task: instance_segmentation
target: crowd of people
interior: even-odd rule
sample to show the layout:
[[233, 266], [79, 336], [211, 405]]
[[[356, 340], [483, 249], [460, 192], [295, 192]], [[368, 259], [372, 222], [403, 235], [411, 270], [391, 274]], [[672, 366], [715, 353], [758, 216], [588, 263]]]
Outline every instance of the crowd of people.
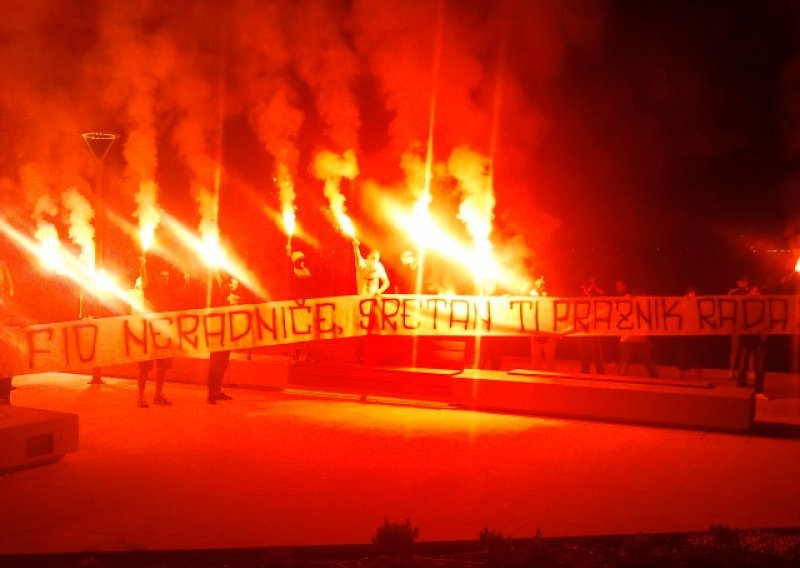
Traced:
[[[738, 387], [748, 387], [748, 372], [752, 370], [754, 391], [759, 398], [767, 398], [764, 388], [767, 335], [762, 334], [741, 334], [731, 336], [729, 367], [732, 380], [736, 380]], [[615, 374], [625, 376], [629, 374], [632, 363], [642, 364], [651, 378], [659, 379], [659, 372], [653, 357], [653, 343], [647, 336], [626, 333], [619, 336], [619, 359]], [[588, 336], [579, 338], [580, 371], [584, 374], [606, 374], [606, 357], [603, 338]], [[531, 356], [533, 369], [551, 371], [555, 370], [556, 347], [559, 337], [554, 334], [534, 334], [531, 339]], [[690, 378], [701, 380], [703, 371], [698, 344], [694, 338], [683, 339], [679, 352], [678, 362], [679, 378], [683, 380]], [[613, 293], [609, 294], [599, 287], [595, 278], [589, 278], [581, 287], [581, 295], [589, 297], [609, 296], [628, 297], [634, 296], [623, 279], [615, 280]], [[759, 288], [750, 283], [749, 277], [743, 275], [737, 278], [736, 286], [727, 293], [732, 296], [760, 294]], [[541, 277], [531, 293], [540, 296], [548, 295]], [[694, 287], [688, 287], [685, 296], [691, 298], [697, 296]]]
[[[148, 261], [142, 256], [130, 303], [133, 311], [164, 312], [202, 306], [223, 306], [258, 301], [234, 276], [210, 269], [206, 281], [194, 278], [159, 259]], [[392, 282], [377, 250], [370, 250], [363, 256], [360, 241], [353, 239], [355, 290], [359, 295], [378, 296], [390, 290], [396, 293], [413, 293], [420, 289], [418, 259], [412, 250], [403, 251]], [[730, 364], [731, 376], [742, 388], [748, 384], [748, 372], [752, 370], [754, 390], [760, 396], [764, 396], [766, 337], [758, 334], [744, 334], [731, 337]], [[286, 299], [302, 299], [319, 295], [317, 279], [322, 275], [302, 250], [292, 247], [291, 243], [286, 246]], [[170, 357], [139, 362], [137, 406], [143, 408], [172, 405], [164, 391], [167, 374], [172, 365]], [[630, 333], [619, 336], [618, 361], [613, 374], [628, 375], [633, 364], [642, 365], [650, 377], [659, 378], [659, 370], [654, 361], [652, 341], [646, 336]], [[587, 336], [576, 339], [581, 373], [605, 375], [608, 371], [609, 340], [599, 337]], [[538, 332], [530, 337], [530, 352], [532, 368], [544, 371], [555, 371], [560, 336]], [[210, 404], [232, 399], [222, 388], [223, 378], [229, 363], [230, 351], [217, 351], [210, 354], [206, 380], [208, 389], [207, 399]], [[702, 379], [702, 365], [697, 343], [686, 337], [678, 352], [679, 378]], [[587, 297], [606, 296], [632, 297], [640, 292], [629, 290], [624, 280], [616, 280], [612, 292], [608, 295], [595, 278], [589, 278], [580, 288], [580, 294]], [[6, 262], [0, 262], [0, 325], [5, 326], [8, 316], [5, 306], [14, 293], [13, 281]], [[292, 363], [314, 362], [318, 360], [317, 341], [292, 344], [290, 351]], [[729, 294], [733, 296], [759, 294], [759, 290], [743, 275]], [[488, 340], [482, 366], [499, 367], [500, 354]], [[11, 378], [0, 378], [0, 404], [10, 401]], [[540, 297], [549, 294], [544, 277], [538, 277], [529, 293]], [[146, 398], [147, 384], [153, 371], [155, 385], [151, 403]], [[357, 357], [362, 361], [365, 342], [358, 342]], [[371, 317], [369, 334], [378, 323]], [[685, 294], [690, 297], [697, 293], [690, 287]], [[204, 300], [197, 299], [202, 293]]]
[[[139, 260], [139, 271], [133, 287], [129, 292], [128, 309], [119, 305], [110, 307], [91, 303], [89, 298], [81, 298], [81, 317], [116, 315], [130, 311], [134, 313], [165, 312], [205, 306], [226, 306], [257, 301], [255, 296], [243, 287], [238, 279], [217, 269], [208, 269], [205, 279], [193, 277], [160, 259], [149, 261], [143, 255]], [[173, 402], [165, 395], [165, 381], [173, 363], [172, 358], [159, 358], [138, 362], [137, 407], [148, 408], [152, 405], [169, 406]], [[390, 285], [387, 272], [380, 260], [380, 252], [372, 249], [363, 257], [360, 243], [354, 239], [353, 245], [356, 292], [365, 295], [378, 295], [387, 291]], [[317, 292], [310, 268], [304, 252], [287, 245], [287, 286], [286, 299], [301, 299], [315, 296]], [[206, 377], [208, 404], [233, 399], [222, 389], [223, 379], [229, 365], [230, 351], [221, 350], [210, 353]], [[0, 260], [0, 328], [5, 328], [9, 318], [6, 308], [8, 298], [14, 295], [13, 281], [6, 263]], [[315, 341], [295, 344], [291, 347], [292, 362], [311, 362], [316, 360]], [[13, 388], [11, 377], [0, 378], [0, 404], [10, 403], [10, 392]], [[155, 386], [151, 403], [146, 398], [147, 384], [153, 369]]]
[[[191, 282], [186, 273], [178, 276], [172, 268], [166, 265], [159, 266], [156, 275], [152, 275], [144, 256], [140, 260], [140, 273], [133, 291], [142, 297], [130, 303], [135, 311], [165, 312], [185, 308]], [[151, 369], [155, 368], [155, 387], [152, 403], [159, 406], [168, 406], [173, 403], [164, 395], [164, 385], [167, 372], [172, 366], [172, 358], [161, 358], [142, 361], [138, 364], [138, 394], [137, 405], [142, 409], [150, 406], [145, 397], [146, 386]], [[212, 306], [222, 306], [242, 304], [243, 293], [238, 279], [213, 268], [208, 275], [206, 304]], [[233, 398], [222, 390], [223, 379], [229, 363], [230, 351], [222, 350], [210, 353], [206, 379], [208, 404], [215, 404], [219, 401], [231, 400]]]

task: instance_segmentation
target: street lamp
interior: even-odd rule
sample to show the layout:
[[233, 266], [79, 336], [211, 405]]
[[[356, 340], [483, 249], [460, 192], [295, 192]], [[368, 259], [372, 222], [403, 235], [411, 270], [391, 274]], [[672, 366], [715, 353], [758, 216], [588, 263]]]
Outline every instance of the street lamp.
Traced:
[[[82, 137], [97, 163], [95, 175], [94, 199], [95, 205], [95, 226], [96, 230], [95, 245], [95, 270], [102, 268], [104, 263], [104, 250], [107, 229], [105, 196], [103, 190], [103, 168], [105, 159], [118, 136], [112, 133], [96, 132], [82, 133]], [[100, 368], [94, 368], [92, 372], [92, 378], [89, 384], [104, 384]]]
[[96, 214], [95, 219], [96, 230], [95, 249], [95, 265], [98, 269], [103, 266], [104, 254], [104, 247], [106, 239], [106, 211], [105, 196], [103, 190], [103, 172], [105, 159], [111, 147], [118, 137], [115, 133], [89, 132], [81, 134], [97, 163], [95, 179], [94, 196]]

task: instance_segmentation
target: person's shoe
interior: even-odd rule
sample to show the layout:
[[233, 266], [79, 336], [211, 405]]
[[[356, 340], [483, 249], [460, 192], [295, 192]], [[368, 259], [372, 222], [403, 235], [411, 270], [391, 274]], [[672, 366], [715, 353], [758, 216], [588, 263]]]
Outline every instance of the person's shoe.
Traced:
[[137, 402], [137, 406], [140, 408], [147, 408], [150, 406], [149, 405], [145, 400], [140, 398]]
[[217, 401], [218, 400], [232, 400], [231, 396], [223, 392], [219, 392], [214, 395]]
[[764, 393], [756, 393], [756, 399], [759, 400], [767, 401], [770, 400], [770, 397]]
[[167, 406], [172, 404], [172, 402], [164, 397], [163, 395], [161, 395], [153, 398], [153, 403], [155, 405]]

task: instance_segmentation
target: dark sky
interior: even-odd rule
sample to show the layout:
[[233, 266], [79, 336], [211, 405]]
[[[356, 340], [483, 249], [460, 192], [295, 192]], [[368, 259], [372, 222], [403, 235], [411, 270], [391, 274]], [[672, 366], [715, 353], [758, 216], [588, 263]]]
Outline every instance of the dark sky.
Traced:
[[[784, 146], [782, 97], [791, 95], [782, 90], [781, 75], [793, 55], [792, 33], [795, 29], [788, 10], [770, 2], [609, 2], [606, 14], [603, 45], [594, 52], [581, 52], [568, 59], [552, 98], [558, 125], [544, 145], [559, 170], [551, 175], [567, 177], [581, 187], [564, 184], [570, 199], [587, 204], [576, 219], [596, 230], [598, 221], [620, 226], [620, 238], [625, 238], [626, 225], [636, 228], [637, 238], [675, 238], [676, 233], [723, 227], [782, 233], [798, 205], [784, 189], [793, 168]], [[575, 157], [571, 168], [563, 167], [571, 152]]]
[[[585, 253], [573, 257], [578, 264], [587, 263], [600, 273], [609, 264], [626, 277], [649, 282], [694, 264], [692, 270], [703, 269], [701, 258], [718, 263], [738, 262], [736, 256], [749, 249], [786, 248], [792, 243], [792, 228], [800, 205], [795, 180], [797, 160], [789, 144], [792, 130], [792, 102], [800, 94], [788, 78], [796, 52], [797, 11], [780, 2], [609, 2], [605, 5], [602, 41], [588, 49], [572, 49], [551, 89], [541, 94], [552, 125], [542, 144], [543, 177], [560, 191], [541, 193], [541, 204], [561, 219], [552, 255], [564, 258], [564, 243]], [[725, 277], [748, 268], [724, 266]], [[660, 274], [642, 275], [645, 263]], [[644, 254], [659, 249], [672, 255]], [[693, 275], [686, 275], [684, 285], [692, 281]], [[561, 262], [561, 271], [571, 270]], [[667, 269], [653, 265], [668, 263]]]

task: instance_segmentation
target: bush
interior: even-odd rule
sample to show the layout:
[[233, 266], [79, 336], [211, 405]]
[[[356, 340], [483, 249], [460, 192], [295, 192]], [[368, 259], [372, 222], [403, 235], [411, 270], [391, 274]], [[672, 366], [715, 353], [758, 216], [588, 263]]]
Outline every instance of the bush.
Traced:
[[378, 528], [372, 541], [380, 555], [391, 556], [406, 558], [411, 556], [413, 552], [413, 543], [417, 538], [419, 533], [419, 529], [412, 526], [409, 519], [402, 523], [390, 523], [388, 519], [385, 519], [384, 525]]
[[514, 564], [514, 553], [511, 538], [504, 537], [501, 533], [490, 530], [488, 527], [484, 527], [479, 536], [479, 543], [482, 549], [486, 550], [486, 562], [485, 564], [487, 568], [511, 568]]

